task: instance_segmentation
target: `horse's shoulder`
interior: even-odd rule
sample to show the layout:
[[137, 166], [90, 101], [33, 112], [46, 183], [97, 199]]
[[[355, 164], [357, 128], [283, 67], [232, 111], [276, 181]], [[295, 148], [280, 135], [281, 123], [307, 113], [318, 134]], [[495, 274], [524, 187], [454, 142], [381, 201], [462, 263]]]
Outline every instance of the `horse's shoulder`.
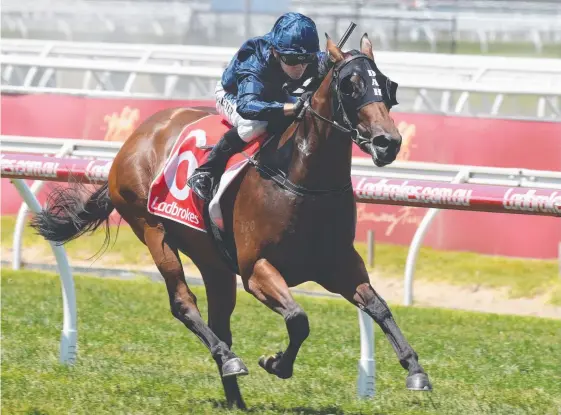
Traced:
[[190, 107], [187, 109], [191, 109], [204, 112], [206, 116], [207, 115], [217, 115], [218, 113], [215, 107], [209, 106], [196, 106], [194, 107]]

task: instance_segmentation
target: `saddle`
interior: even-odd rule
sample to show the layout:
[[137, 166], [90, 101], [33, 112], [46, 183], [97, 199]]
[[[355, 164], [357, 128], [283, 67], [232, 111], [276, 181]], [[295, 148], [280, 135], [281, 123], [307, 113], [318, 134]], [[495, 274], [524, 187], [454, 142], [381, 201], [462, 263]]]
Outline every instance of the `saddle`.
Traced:
[[224, 223], [221, 205], [221, 199], [230, 185], [249, 163], [249, 158], [258, 151], [267, 134], [250, 143], [241, 153], [234, 155], [228, 162], [225, 170], [220, 180], [213, 183], [212, 200], [206, 203], [197, 196], [187, 184], [188, 179], [196, 168], [205, 162], [212, 147], [231, 126], [221, 116], [212, 114], [185, 126], [178, 136], [168, 158], [161, 169], [156, 175], [149, 189], [148, 202], [148, 211], [153, 214], [182, 224], [202, 232], [208, 232], [232, 271], [239, 273], [236, 250], [233, 235], [229, 235], [224, 228]]

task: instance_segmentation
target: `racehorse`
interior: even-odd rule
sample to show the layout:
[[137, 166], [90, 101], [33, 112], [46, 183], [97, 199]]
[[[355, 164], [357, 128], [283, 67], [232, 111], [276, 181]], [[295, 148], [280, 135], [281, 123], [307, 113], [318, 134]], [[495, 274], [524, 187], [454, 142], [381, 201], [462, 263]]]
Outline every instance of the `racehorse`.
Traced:
[[[224, 225], [235, 242], [238, 268], [245, 290], [284, 318], [289, 338], [287, 350], [259, 360], [260, 367], [282, 379], [291, 377], [299, 348], [310, 333], [308, 316], [292, 296], [289, 287], [313, 280], [331, 292], [337, 293], [367, 313], [383, 330], [395, 351], [402, 367], [407, 370], [406, 387], [413, 390], [431, 390], [432, 386], [414, 351], [397, 325], [387, 304], [372, 287], [363, 261], [354, 248], [356, 206], [350, 178], [353, 140], [381, 167], [394, 161], [400, 149], [401, 137], [389, 113], [398, 86], [384, 77], [375, 65], [371, 42], [365, 33], [360, 42], [360, 50], [344, 54], [328, 36], [326, 45], [333, 65], [300, 114], [273, 145], [263, 145], [256, 164], [248, 167], [226, 192], [223, 203]], [[249, 372], [242, 360], [233, 353], [230, 320], [236, 301], [236, 276], [217, 249], [210, 235], [153, 215], [147, 211], [148, 190], [155, 174], [166, 160], [177, 136], [184, 126], [209, 114], [201, 110], [180, 108], [160, 111], [143, 122], [124, 143], [113, 162], [108, 181], [84, 201], [69, 190], [60, 191], [33, 220], [32, 226], [47, 239], [62, 244], [107, 223], [114, 208], [130, 226], [140, 241], [146, 245], [166, 284], [172, 314], [197, 336], [208, 349], [217, 364], [229, 406], [245, 407], [236, 378]], [[208, 299], [208, 325], [204, 321], [197, 306], [197, 299], [187, 285], [178, 251], [188, 256], [202, 273]], [[273, 178], [283, 168], [286, 174], [282, 182]], [[371, 100], [372, 94], [384, 98]]]

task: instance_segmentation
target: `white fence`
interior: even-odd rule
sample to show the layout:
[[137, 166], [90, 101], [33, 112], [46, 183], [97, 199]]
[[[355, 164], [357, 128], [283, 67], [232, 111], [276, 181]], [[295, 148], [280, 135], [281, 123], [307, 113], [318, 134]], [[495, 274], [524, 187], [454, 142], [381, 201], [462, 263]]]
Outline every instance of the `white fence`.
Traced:
[[[555, 190], [561, 190], [561, 173], [557, 172], [515, 168], [502, 168], [418, 162], [395, 162], [383, 168], [376, 168], [368, 158], [353, 158], [352, 174], [366, 177], [392, 179], [431, 181], [442, 183], [461, 183], [477, 185], [504, 186], [510, 187]], [[59, 156], [71, 154], [76, 157], [105, 159], [112, 160], [123, 143], [92, 140], [60, 139], [2, 135], [0, 141], [3, 152], [10, 152]], [[410, 246], [405, 269], [404, 304], [410, 306], [413, 302], [413, 286], [415, 266], [420, 248], [424, 238], [440, 209], [430, 208], [417, 230]], [[21, 238], [27, 209], [24, 204], [19, 212], [14, 237], [14, 248], [13, 267], [18, 270], [21, 265]], [[32, 185], [35, 192], [40, 189], [42, 181]]]
[[[145, 45], [17, 40], [4, 39], [0, 58], [2, 62], [2, 93], [34, 93], [49, 92], [103, 96], [115, 96], [204, 99], [212, 98], [217, 81], [236, 50], [231, 48], [217, 48], [198, 46]], [[408, 111], [472, 115], [529, 117], [543, 119], [561, 119], [561, 60], [408, 53], [402, 52], [376, 52], [376, 59], [380, 68], [401, 86], [398, 91], [399, 111]]]
[[[70, 156], [76, 158], [97, 159], [83, 162], [87, 165], [85, 174], [92, 163], [98, 163], [96, 174], [97, 179], [103, 179], [109, 171], [108, 167], [122, 144], [94, 141], [8, 136], [0, 136], [0, 143], [3, 153], [0, 157], [2, 175], [10, 177], [25, 202], [19, 210], [14, 235], [14, 246], [13, 269], [19, 269], [21, 265], [21, 247], [23, 228], [28, 205], [34, 212], [39, 212], [41, 207], [35, 196], [43, 183], [39, 180], [35, 181], [30, 189], [22, 178], [28, 177], [43, 178], [42, 174], [32, 172], [41, 171], [34, 162], [27, 163], [33, 154], [43, 156], [42, 166], [48, 165], [51, 170], [58, 164], [51, 161], [62, 161], [61, 157]], [[353, 159], [352, 174], [363, 177], [406, 178], [410, 180], [429, 180], [446, 185], [450, 183], [485, 184], [515, 187], [528, 187], [540, 189], [561, 189], [561, 173], [520, 169], [506, 169], [405, 162], [397, 162], [382, 169], [376, 168], [369, 162], [359, 159]], [[61, 277], [63, 301], [63, 325], [60, 348], [60, 360], [64, 363], [72, 363], [76, 360], [77, 328], [77, 313], [73, 278], [66, 254], [62, 247], [51, 244], [58, 266]], [[375, 393], [374, 331], [372, 320], [363, 312], [358, 309], [361, 346], [357, 385], [359, 397], [372, 397]], [[439, 209], [430, 209], [420, 226], [412, 242], [407, 260], [405, 280], [405, 304], [410, 305], [413, 299], [413, 273], [416, 259], [423, 237]], [[21, 163], [31, 165], [30, 169], [14, 167]], [[19, 154], [18, 160], [9, 160], [14, 154]], [[556, 214], [561, 217], [561, 204]], [[57, 180], [50, 171], [51, 180]]]

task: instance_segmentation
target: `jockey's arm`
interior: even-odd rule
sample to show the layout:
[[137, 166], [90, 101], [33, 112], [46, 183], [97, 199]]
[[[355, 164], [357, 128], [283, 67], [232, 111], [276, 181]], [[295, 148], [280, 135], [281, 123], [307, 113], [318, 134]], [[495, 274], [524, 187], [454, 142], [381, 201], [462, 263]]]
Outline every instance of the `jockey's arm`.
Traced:
[[237, 107], [237, 111], [243, 119], [247, 119], [267, 121], [276, 120], [280, 117], [293, 115], [293, 110], [294, 104], [290, 103], [272, 102], [263, 101], [262, 97], [265, 87], [260, 79], [254, 74], [247, 74], [238, 81]]
[[[238, 80], [238, 100], [237, 111], [243, 118], [267, 121], [278, 119], [281, 114], [285, 116], [294, 116], [295, 103], [268, 102], [263, 100], [262, 97], [265, 87], [260, 78], [259, 68], [250, 59], [242, 63], [240, 70], [241, 77]], [[328, 57], [327, 52], [317, 52], [317, 69], [312, 70], [320, 75], [321, 80], [331, 68], [332, 64]]]

